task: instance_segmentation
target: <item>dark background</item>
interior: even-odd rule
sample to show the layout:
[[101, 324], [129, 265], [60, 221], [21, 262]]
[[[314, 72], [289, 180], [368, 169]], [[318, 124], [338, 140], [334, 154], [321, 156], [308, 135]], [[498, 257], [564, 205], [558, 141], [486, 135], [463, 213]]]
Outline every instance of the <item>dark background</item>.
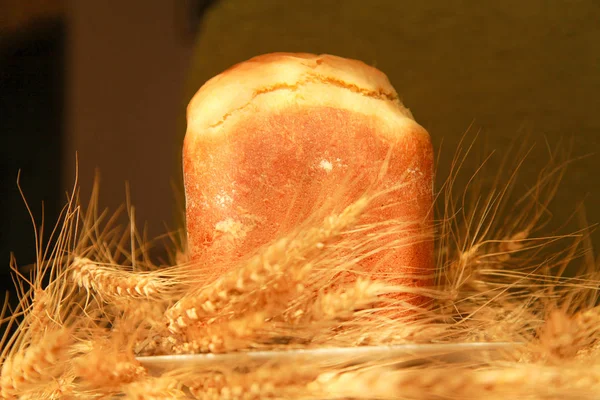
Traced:
[[[1, 156], [0, 257], [2, 286], [9, 287], [8, 263], [11, 250], [21, 266], [34, 261], [33, 229], [16, 186], [17, 170], [21, 169], [21, 185], [38, 221], [44, 201], [47, 224], [53, 224], [73, 182], [76, 150], [79, 158], [80, 180], [84, 195], [89, 192], [96, 167], [101, 172], [101, 205], [114, 208], [125, 201], [125, 181], [129, 181], [139, 226], [147, 225], [150, 237], [176, 225], [177, 204], [175, 188], [181, 183], [180, 151], [185, 129], [185, 104], [202, 83], [233, 64], [262, 53], [277, 51], [300, 51], [331, 54], [360, 59], [384, 71], [418, 121], [430, 132], [440, 159], [438, 187], [445, 176], [458, 142], [468, 128], [483, 133], [473, 153], [495, 149], [498, 155], [489, 163], [494, 168], [503, 156], [513, 157], [510, 143], [533, 145], [519, 188], [526, 189], [549, 159], [549, 149], [572, 143], [572, 157], [589, 156], [571, 165], [551, 210], [557, 225], [569, 218], [578, 204], [585, 200], [588, 222], [600, 222], [600, 166], [598, 138], [600, 131], [600, 2], [593, 0], [479, 2], [475, 1], [333, 0], [306, 0], [299, 2], [272, 0], [171, 1], [155, 0], [104, 1], [0, 0], [0, 120]], [[596, 231], [591, 238], [598, 249], [600, 238]], [[581, 227], [573, 221], [568, 228]], [[477, 158], [468, 168], [475, 169]]]

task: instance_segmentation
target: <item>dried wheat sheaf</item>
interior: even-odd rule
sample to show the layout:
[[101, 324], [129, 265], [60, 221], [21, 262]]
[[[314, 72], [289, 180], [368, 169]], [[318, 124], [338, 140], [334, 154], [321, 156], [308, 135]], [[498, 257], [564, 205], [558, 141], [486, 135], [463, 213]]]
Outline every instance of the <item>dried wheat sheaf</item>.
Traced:
[[[37, 230], [38, 260], [30, 277], [12, 262], [20, 303], [12, 309], [6, 301], [1, 317], [6, 329], [2, 340], [0, 389], [3, 399], [96, 399], [105, 398], [156, 399], [248, 399], [278, 398], [325, 399], [461, 399], [516, 398], [539, 399], [594, 399], [600, 392], [600, 309], [598, 305], [599, 266], [593, 256], [588, 227], [568, 234], [547, 230], [550, 204], [567, 165], [555, 152], [532, 188], [515, 195], [514, 188], [520, 162], [507, 176], [497, 175], [489, 191], [474, 184], [478, 176], [490, 177], [481, 168], [463, 189], [456, 186], [468, 153], [460, 148], [437, 201], [435, 284], [418, 288], [391, 284], [389, 279], [361, 274], [358, 265], [363, 257], [406, 244], [406, 235], [398, 235], [408, 221], [393, 220], [374, 222], [367, 216], [377, 206], [378, 188], [373, 188], [344, 209], [321, 210], [304, 223], [242, 261], [216, 280], [211, 278], [208, 267], [179, 261], [186, 247], [168, 243], [173, 259], [170, 266], [156, 266], [148, 255], [149, 242], [139, 235], [134, 225], [116, 227], [115, 218], [97, 208], [97, 185], [88, 206], [81, 205], [75, 189], [51, 237], [45, 240]], [[477, 354], [464, 359], [417, 360], [405, 357], [349, 362], [334, 358], [255, 365], [242, 362], [244, 352], [407, 344], [451, 344], [473, 342], [506, 342], [519, 344], [497, 354]], [[191, 353], [241, 354], [227, 363], [153, 371], [146, 368], [136, 357]], [[412, 296], [430, 299], [419, 306], [403, 300]], [[577, 265], [580, 273], [566, 275]], [[497, 170], [508, 171], [508, 163]]]

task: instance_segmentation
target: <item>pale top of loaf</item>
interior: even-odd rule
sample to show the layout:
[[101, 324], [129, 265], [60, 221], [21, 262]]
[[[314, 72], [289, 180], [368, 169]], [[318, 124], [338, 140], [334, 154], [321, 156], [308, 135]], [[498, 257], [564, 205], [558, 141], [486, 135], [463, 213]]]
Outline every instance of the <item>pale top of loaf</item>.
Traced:
[[234, 66], [206, 82], [193, 97], [187, 108], [187, 119], [188, 125], [186, 139], [225, 131], [248, 113], [267, 110], [275, 112], [290, 106], [324, 106], [350, 110], [377, 117], [395, 130], [406, 125], [415, 128], [415, 123], [409, 110], [403, 106], [385, 74], [363, 62], [330, 55], [317, 55], [302, 53], [273, 53], [255, 57]]

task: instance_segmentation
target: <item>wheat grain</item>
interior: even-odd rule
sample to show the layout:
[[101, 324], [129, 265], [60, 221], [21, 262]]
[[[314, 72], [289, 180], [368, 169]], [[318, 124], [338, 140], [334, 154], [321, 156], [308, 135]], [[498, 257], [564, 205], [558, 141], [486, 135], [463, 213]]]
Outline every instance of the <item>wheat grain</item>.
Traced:
[[69, 400], [79, 398], [75, 393], [75, 387], [72, 377], [65, 377], [67, 378], [59, 377], [61, 378], [49, 382], [41, 390], [19, 391], [19, 400]]
[[315, 302], [312, 308], [312, 319], [316, 321], [323, 320], [347, 320], [352, 318], [355, 312], [363, 309], [370, 308], [382, 302], [381, 295], [386, 293], [388, 286], [382, 283], [362, 278], [358, 278], [355, 283], [347, 287], [340, 288], [332, 292], [321, 294]]
[[184, 380], [186, 386], [194, 398], [199, 399], [204, 399], [217, 398], [218, 395], [223, 387], [227, 385], [226, 377], [223, 372], [215, 371], [205, 372], [189, 373], [187, 377]]
[[328, 372], [322, 374], [308, 386], [313, 394], [329, 398], [382, 399], [395, 399], [400, 397], [406, 399], [477, 399], [486, 398], [500, 399], [508, 397], [538, 399], [546, 398], [560, 399], [569, 396], [573, 398], [595, 398], [594, 392], [600, 388], [600, 370], [586, 371], [580, 368], [550, 368], [531, 364], [528, 367], [518, 366], [499, 368], [470, 369], [462, 367], [444, 368], [434, 367], [412, 370], [396, 370], [386, 367], [375, 367], [349, 372]]
[[28, 326], [29, 335], [34, 337], [40, 333], [49, 325], [50, 321], [48, 310], [50, 307], [48, 295], [46, 291], [42, 289], [33, 291], [32, 307], [30, 312], [26, 314], [26, 322]]
[[6, 398], [10, 398], [21, 391], [25, 391], [44, 384], [50, 381], [61, 373], [65, 367], [63, 363], [68, 347], [71, 342], [71, 331], [67, 329], [63, 329], [56, 331], [47, 333], [37, 342], [24, 349], [20, 349], [6, 360], [2, 366], [0, 382], [2, 396]]
[[499, 243], [498, 248], [499, 249], [498, 256], [499, 261], [505, 261], [509, 259], [512, 253], [518, 252], [523, 249], [526, 245], [526, 241], [530, 233], [528, 230], [523, 230], [511, 236], [506, 238]]
[[568, 315], [565, 310], [556, 307], [551, 309], [545, 322], [539, 331], [539, 350], [542, 356], [562, 360], [568, 358], [572, 358], [580, 352], [593, 345], [598, 339], [597, 335], [600, 330], [600, 307], [583, 310], [573, 315]]
[[170, 336], [171, 348], [173, 353], [180, 354], [209, 353], [221, 353], [239, 350], [248, 348], [257, 343], [261, 338], [258, 332], [265, 329], [265, 313], [257, 312], [240, 318], [204, 326], [196, 326], [192, 329], [187, 330], [185, 337], [183, 340], [175, 336]]
[[75, 372], [76, 376], [81, 379], [85, 387], [103, 392], [112, 392], [117, 390], [124, 385], [133, 382], [146, 376], [147, 372], [145, 368], [140, 365], [128, 351], [118, 351], [115, 349], [108, 349], [101, 346], [96, 346], [92, 351], [74, 360]]
[[72, 280], [89, 294], [96, 295], [105, 300], [129, 298], [134, 299], [157, 299], [162, 296], [166, 296], [173, 291], [175, 284], [166, 278], [155, 272], [130, 272], [119, 269], [115, 267], [100, 265], [87, 258], [75, 257], [71, 267], [72, 270], [71, 275]]
[[123, 392], [126, 399], [133, 400], [176, 400], [189, 398], [180, 388], [181, 384], [176, 380], [169, 377], [162, 377], [158, 378], [149, 378], [136, 382], [127, 385], [123, 388]]
[[[344, 209], [340, 214], [328, 216], [319, 227], [314, 227], [300, 232], [288, 237], [281, 238], [251, 259], [248, 263], [219, 279], [213, 284], [199, 292], [186, 296], [166, 312], [170, 332], [176, 333], [199, 320], [216, 316], [226, 307], [235, 307], [245, 310], [244, 306], [236, 303], [251, 294], [250, 301], [257, 303], [268, 295], [268, 288], [282, 293], [286, 289], [297, 289], [298, 285], [312, 269], [313, 264], [305, 259], [310, 259], [309, 255], [317, 251], [322, 251], [325, 245], [355, 223], [369, 203], [368, 198], [363, 197]], [[290, 286], [281, 287], [286, 278], [294, 283]]]
[[242, 399], [247, 400], [271, 399], [275, 398], [280, 399], [302, 398], [298, 397], [306, 393], [305, 385], [316, 377], [316, 370], [308, 371], [303, 368], [279, 368], [267, 366], [262, 366], [251, 370], [246, 373], [241, 373], [233, 371], [203, 373], [197, 376], [190, 376], [186, 378], [187, 385], [191, 394], [197, 399], [210, 400]]

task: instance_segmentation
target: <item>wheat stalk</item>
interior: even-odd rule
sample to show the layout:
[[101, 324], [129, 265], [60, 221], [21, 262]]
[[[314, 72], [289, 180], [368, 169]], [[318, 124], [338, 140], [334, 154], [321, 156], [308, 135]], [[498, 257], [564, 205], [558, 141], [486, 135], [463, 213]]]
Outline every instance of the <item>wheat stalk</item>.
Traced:
[[[199, 284], [198, 273], [175, 267], [153, 272], [138, 272], [140, 265], [150, 265], [143, 239], [132, 224], [125, 237], [101, 225], [94, 208], [86, 214], [80, 236], [72, 228], [80, 210], [70, 209], [56, 248], [40, 255], [31, 280], [14, 268], [21, 302], [9, 321], [14, 325], [22, 315], [17, 335], [3, 342], [0, 388], [2, 396], [36, 399], [129, 397], [134, 399], [185, 398], [186, 389], [198, 398], [289, 398], [466, 399], [549, 398], [592, 399], [600, 392], [599, 308], [590, 308], [598, 296], [597, 273], [569, 281], [558, 277], [577, 253], [575, 245], [560, 254], [540, 253], [557, 236], [530, 238], [550, 199], [540, 195], [545, 184], [552, 193], [554, 186], [542, 182], [530, 192], [533, 202], [503, 221], [499, 216], [507, 187], [480, 202], [479, 198], [471, 205], [448, 198], [444, 212], [437, 288], [415, 289], [378, 283], [373, 276], [349, 284], [341, 272], [368, 255], [407, 244], [405, 225], [393, 220], [355, 226], [369, 203], [366, 198], [314, 225], [305, 224], [214, 282], [190, 292], [173, 304], [188, 283]], [[211, 372], [198, 368], [179, 376], [171, 372], [152, 378], [134, 358], [134, 354], [219, 353], [261, 349], [427, 342], [450, 343], [481, 340], [526, 342], [522, 349], [483, 364], [428, 364], [418, 368], [393, 369], [388, 362], [358, 363], [339, 370], [333, 367], [335, 359], [325, 365], [282, 364], [263, 369], [239, 363], [218, 366]], [[431, 309], [420, 309], [408, 318], [390, 318], [389, 314], [412, 305], [388, 295], [418, 289], [434, 301]], [[68, 286], [73, 280], [82, 289], [80, 294]], [[87, 255], [69, 264], [70, 254]], [[59, 332], [69, 332], [60, 346]], [[131, 268], [119, 266], [116, 260], [124, 260]]]

